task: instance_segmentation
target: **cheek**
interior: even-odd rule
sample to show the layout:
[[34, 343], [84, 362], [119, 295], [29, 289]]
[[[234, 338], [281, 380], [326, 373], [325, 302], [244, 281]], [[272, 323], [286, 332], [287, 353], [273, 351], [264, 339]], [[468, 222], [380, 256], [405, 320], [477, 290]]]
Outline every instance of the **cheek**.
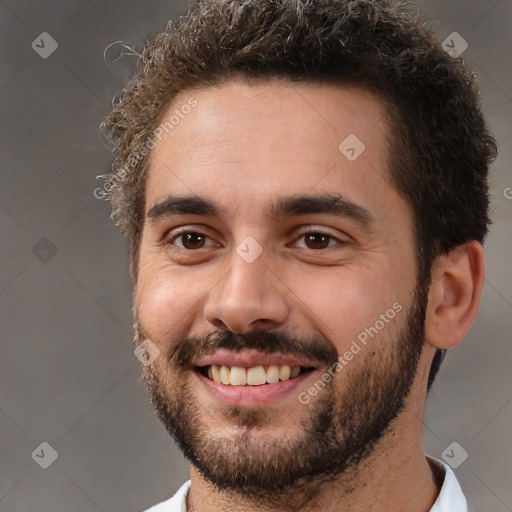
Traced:
[[366, 329], [371, 327], [391, 309], [391, 314], [386, 315], [384, 328], [387, 332], [389, 328], [396, 324], [400, 317], [393, 308], [394, 303], [396, 309], [401, 309], [397, 304], [403, 305], [403, 299], [404, 295], [397, 286], [393, 284], [393, 280], [382, 273], [370, 272], [366, 269], [352, 265], [334, 271], [332, 268], [322, 273], [317, 270], [310, 273], [301, 273], [300, 277], [296, 278], [292, 289], [297, 297], [301, 298], [300, 307], [305, 315], [313, 322], [317, 329], [333, 342], [339, 353], [343, 353], [357, 336]]
[[174, 340], [187, 334], [190, 330], [186, 319], [193, 314], [193, 305], [200, 297], [200, 289], [194, 294], [194, 286], [191, 286], [191, 281], [173, 270], [159, 268], [155, 265], [141, 266], [135, 297], [135, 302], [139, 317], [139, 321], [150, 336], [153, 342], [157, 344], [161, 350], [168, 350]]

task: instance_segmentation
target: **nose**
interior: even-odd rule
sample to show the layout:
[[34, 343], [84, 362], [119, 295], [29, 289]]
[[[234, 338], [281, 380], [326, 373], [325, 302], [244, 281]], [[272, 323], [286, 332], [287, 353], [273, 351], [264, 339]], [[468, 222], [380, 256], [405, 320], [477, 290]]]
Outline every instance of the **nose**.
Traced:
[[246, 333], [257, 328], [276, 328], [285, 321], [289, 314], [289, 305], [287, 299], [287, 288], [284, 284], [268, 266], [268, 261], [262, 253], [255, 261], [248, 263], [235, 252], [229, 262], [230, 266], [228, 271], [212, 289], [208, 295], [204, 307], [205, 319], [217, 329], [228, 330], [240, 334]]

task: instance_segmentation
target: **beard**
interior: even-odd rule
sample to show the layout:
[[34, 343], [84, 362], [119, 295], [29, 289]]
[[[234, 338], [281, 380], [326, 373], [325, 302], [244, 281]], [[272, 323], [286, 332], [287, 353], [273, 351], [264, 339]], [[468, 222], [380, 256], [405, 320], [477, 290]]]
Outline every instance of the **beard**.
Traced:
[[[159, 418], [184, 455], [207, 481], [220, 491], [226, 491], [269, 506], [285, 503], [294, 510], [315, 499], [324, 483], [331, 482], [345, 475], [349, 483], [350, 470], [357, 470], [357, 466], [374, 451], [376, 444], [391, 430], [390, 425], [403, 409], [415, 377], [423, 346], [427, 291], [417, 285], [411, 307], [407, 310], [403, 326], [390, 337], [381, 331], [305, 406], [297, 400], [297, 407], [303, 410], [293, 432], [279, 432], [280, 411], [278, 404], [262, 408], [235, 407], [207, 408], [199, 402], [191, 386], [190, 372], [193, 359], [225, 349], [237, 352], [248, 348], [267, 353], [284, 353], [314, 361], [319, 377], [337, 364], [338, 354], [333, 344], [325, 337], [295, 338], [284, 333], [257, 330], [243, 335], [225, 331], [178, 340], [169, 356], [157, 358], [151, 365], [142, 366], [143, 379]], [[151, 336], [139, 322], [135, 313], [136, 343]], [[345, 493], [352, 489], [347, 482]], [[390, 323], [384, 330], [394, 329]], [[227, 421], [231, 428], [223, 428]]]

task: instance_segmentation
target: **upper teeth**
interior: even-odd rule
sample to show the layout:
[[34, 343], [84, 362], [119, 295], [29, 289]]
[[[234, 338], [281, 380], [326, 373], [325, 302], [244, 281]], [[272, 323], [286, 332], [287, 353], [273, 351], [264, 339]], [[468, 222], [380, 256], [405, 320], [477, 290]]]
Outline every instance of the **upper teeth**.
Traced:
[[279, 382], [279, 380], [284, 381], [299, 375], [300, 371], [300, 367], [291, 367], [287, 365], [271, 365], [267, 367], [259, 366], [248, 368], [232, 366], [232, 367], [227, 366], [211, 365], [208, 369], [208, 377], [216, 382], [226, 385], [242, 386], [247, 385], [262, 385], [267, 383], [271, 384]]

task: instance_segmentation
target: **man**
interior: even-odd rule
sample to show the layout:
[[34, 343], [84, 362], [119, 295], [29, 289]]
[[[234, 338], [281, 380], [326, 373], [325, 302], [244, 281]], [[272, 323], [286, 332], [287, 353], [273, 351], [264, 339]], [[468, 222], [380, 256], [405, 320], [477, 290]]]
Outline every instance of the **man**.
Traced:
[[476, 316], [484, 279], [483, 241], [488, 227], [487, 168], [496, 155], [496, 144], [485, 127], [473, 78], [461, 61], [448, 55], [424, 26], [408, 14], [406, 5], [391, 1], [345, 0], [208, 0], [191, 7], [186, 16], [169, 25], [142, 54], [142, 66], [105, 122], [116, 156], [113, 172], [105, 177], [115, 221], [129, 240], [131, 273], [134, 284], [135, 339], [145, 382], [159, 417], [190, 462], [191, 479], [171, 498], [151, 511], [412, 511], [461, 512], [467, 510], [465, 498], [450, 467], [423, 453], [422, 430], [426, 397], [446, 350], [460, 343]]

